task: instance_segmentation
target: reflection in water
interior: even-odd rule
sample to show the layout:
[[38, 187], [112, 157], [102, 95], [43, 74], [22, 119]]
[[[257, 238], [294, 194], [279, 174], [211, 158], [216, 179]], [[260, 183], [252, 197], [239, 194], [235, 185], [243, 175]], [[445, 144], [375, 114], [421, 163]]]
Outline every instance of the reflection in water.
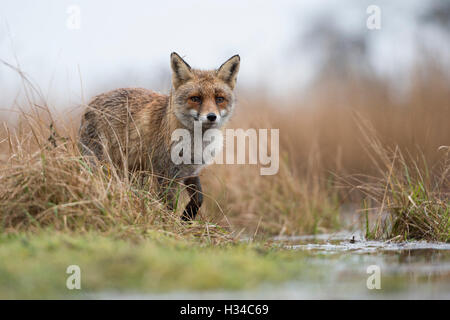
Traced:
[[[450, 299], [450, 244], [440, 243], [416, 242], [393, 243], [374, 241], [366, 241], [357, 236], [354, 241], [350, 241], [354, 236], [345, 233], [341, 234], [299, 237], [286, 237], [274, 239], [282, 246], [290, 250], [302, 250], [308, 253], [304, 260], [305, 270], [299, 278], [280, 285], [265, 285], [253, 290], [235, 291], [223, 291], [183, 292], [179, 291], [161, 294], [142, 294], [107, 292], [94, 296], [94, 298], [121, 299], [230, 299], [422, 299]], [[368, 290], [366, 283], [369, 276], [368, 267], [373, 265], [379, 266], [381, 277], [381, 289]]]

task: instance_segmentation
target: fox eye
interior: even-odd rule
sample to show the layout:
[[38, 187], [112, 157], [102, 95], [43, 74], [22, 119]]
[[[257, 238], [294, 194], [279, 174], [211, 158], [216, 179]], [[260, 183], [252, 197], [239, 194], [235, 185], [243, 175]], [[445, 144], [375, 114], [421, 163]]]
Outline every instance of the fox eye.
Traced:
[[190, 99], [192, 102], [199, 103], [201, 102], [201, 98], [198, 96], [194, 96], [190, 97]]
[[220, 103], [224, 102], [225, 98], [223, 97], [216, 97], [216, 103]]

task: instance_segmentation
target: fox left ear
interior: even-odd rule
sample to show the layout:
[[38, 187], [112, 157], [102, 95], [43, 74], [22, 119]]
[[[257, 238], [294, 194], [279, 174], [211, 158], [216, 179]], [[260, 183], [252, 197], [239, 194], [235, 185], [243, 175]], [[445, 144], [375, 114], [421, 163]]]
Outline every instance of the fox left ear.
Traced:
[[172, 83], [175, 89], [176, 89], [182, 84], [186, 82], [192, 78], [192, 75], [191, 68], [177, 53], [173, 52], [171, 54], [172, 82]]
[[224, 63], [221, 65], [217, 71], [217, 77], [224, 81], [226, 83], [232, 88], [230, 89], [234, 89], [236, 82], [237, 76], [239, 69], [240, 63], [240, 59], [239, 55], [235, 55], [229, 59]]

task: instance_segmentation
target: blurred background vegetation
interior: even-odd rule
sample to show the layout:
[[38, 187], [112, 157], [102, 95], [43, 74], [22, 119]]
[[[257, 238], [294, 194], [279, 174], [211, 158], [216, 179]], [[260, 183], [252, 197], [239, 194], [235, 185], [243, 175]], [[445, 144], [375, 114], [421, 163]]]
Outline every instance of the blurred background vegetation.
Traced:
[[[194, 67], [217, 67], [220, 61], [235, 53], [241, 54], [242, 65], [238, 81], [238, 107], [231, 128], [280, 128], [281, 171], [275, 176], [259, 176], [258, 167], [213, 165], [202, 174], [207, 201], [200, 218], [252, 235], [311, 233], [348, 227], [347, 213], [364, 208], [373, 213], [383, 211], [387, 193], [367, 193], [365, 185], [376, 179], [384, 186], [390, 161], [398, 155], [391, 152], [397, 147], [406, 158], [405, 163], [413, 163], [422, 171], [430, 169], [429, 190], [448, 207], [449, 182], [444, 161], [448, 160], [448, 152], [440, 147], [449, 145], [450, 133], [450, 71], [450, 5], [449, 1], [378, 1], [381, 12], [381, 30], [369, 30], [366, 26], [368, 1], [326, 1], [318, 5], [313, 1], [250, 2], [174, 2], [167, 6], [150, 2], [111, 2], [107, 1], [37, 2], [28, 1], [26, 7], [15, 3], [4, 4], [0, 34], [1, 60], [23, 71], [30, 83], [5, 64], [0, 67], [1, 118], [11, 126], [27, 131], [17, 124], [19, 110], [28, 110], [30, 105], [48, 107], [53, 115], [58, 134], [76, 141], [76, 132], [84, 105], [94, 94], [119, 87], [144, 87], [168, 93], [170, 86], [169, 53], [176, 50]], [[66, 27], [70, 4], [80, 8], [80, 29]], [[6, 137], [1, 143], [2, 161], [10, 161], [10, 145]], [[373, 150], [374, 140], [366, 137], [368, 132], [379, 141], [384, 150]], [[393, 190], [390, 205], [399, 206]], [[7, 127], [2, 127], [2, 138], [9, 135]]]

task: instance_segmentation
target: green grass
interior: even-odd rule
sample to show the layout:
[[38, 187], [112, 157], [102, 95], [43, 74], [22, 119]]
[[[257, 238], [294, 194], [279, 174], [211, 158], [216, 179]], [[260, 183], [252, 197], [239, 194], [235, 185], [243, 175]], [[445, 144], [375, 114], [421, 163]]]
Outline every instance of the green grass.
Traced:
[[[366, 213], [365, 220], [366, 238], [371, 239], [424, 240], [433, 241], [450, 242], [450, 147], [441, 147], [442, 159], [436, 167], [430, 167], [423, 155], [418, 159], [407, 152], [405, 156], [398, 146], [393, 149], [384, 146], [369, 125], [365, 123], [368, 133], [363, 131], [367, 146], [372, 152], [374, 165], [379, 171], [378, 177], [367, 177], [355, 176], [350, 184], [365, 194], [367, 198], [363, 205], [363, 209]], [[369, 225], [368, 211], [375, 209], [378, 215], [373, 227]], [[376, 203], [375, 207], [369, 206], [367, 202]]]
[[[202, 245], [188, 241], [178, 240], [155, 233], [150, 233], [146, 239], [134, 242], [92, 233], [81, 235], [46, 232], [31, 234], [0, 235], [0, 299], [26, 298], [81, 298], [87, 294], [107, 292], [163, 292], [173, 290], [207, 290], [218, 289], [233, 290], [251, 288], [263, 283], [273, 283], [295, 278], [304, 270], [302, 259], [306, 254], [301, 252], [279, 250], [274, 247], [265, 248], [261, 245], [241, 244], [227, 244], [222, 246]], [[81, 269], [81, 290], [67, 290], [66, 283], [67, 277], [66, 270], [69, 265], [78, 265]]]
[[[400, 153], [397, 160], [401, 163], [387, 175], [384, 180], [378, 183], [378, 187], [370, 186], [370, 191], [380, 202], [379, 215], [374, 227], [370, 231], [367, 221], [366, 228], [366, 238], [389, 239], [395, 238], [399, 240], [422, 240], [450, 242], [450, 203], [448, 195], [442, 182], [432, 180], [425, 169], [420, 169], [417, 163], [413, 161], [409, 164]], [[383, 216], [383, 209], [388, 213]], [[396, 159], [394, 153], [393, 166]], [[442, 180], [447, 178], [443, 176]]]

